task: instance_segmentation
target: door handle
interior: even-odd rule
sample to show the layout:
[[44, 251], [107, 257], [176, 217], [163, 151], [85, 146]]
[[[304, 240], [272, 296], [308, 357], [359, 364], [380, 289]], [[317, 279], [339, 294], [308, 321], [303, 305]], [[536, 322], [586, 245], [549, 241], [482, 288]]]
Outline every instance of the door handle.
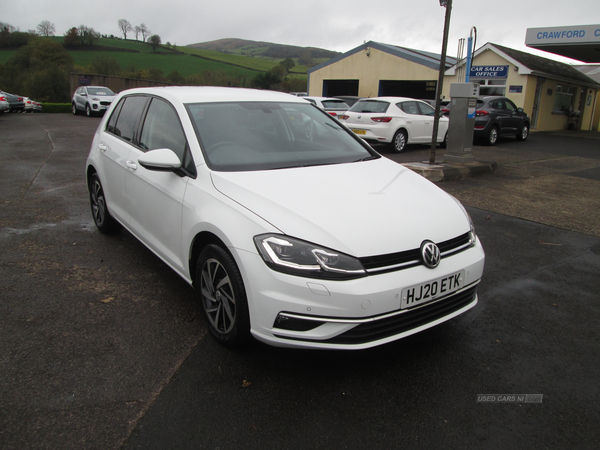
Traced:
[[102, 152], [106, 152], [108, 148], [105, 144], [101, 143], [100, 143], [98, 147], [99, 147], [99, 148]]
[[137, 164], [136, 164], [132, 161], [126, 161], [126, 167], [132, 170], [136, 170], [137, 168]]

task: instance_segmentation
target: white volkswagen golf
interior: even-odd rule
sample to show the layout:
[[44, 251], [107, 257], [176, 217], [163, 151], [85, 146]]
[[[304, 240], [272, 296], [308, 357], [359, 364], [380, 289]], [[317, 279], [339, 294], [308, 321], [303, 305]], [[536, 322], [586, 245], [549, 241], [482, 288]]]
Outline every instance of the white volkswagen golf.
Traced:
[[194, 287], [211, 333], [225, 345], [238, 345], [252, 336], [271, 345], [308, 348], [361, 349], [390, 342], [439, 324], [472, 308], [478, 302], [476, 291], [484, 268], [484, 253], [467, 212], [457, 200], [412, 171], [383, 157], [329, 115], [301, 98], [275, 92], [230, 88], [196, 87], [139, 88], [120, 93], [100, 123], [93, 139], [86, 169], [93, 218], [100, 232], [109, 233], [124, 227]]

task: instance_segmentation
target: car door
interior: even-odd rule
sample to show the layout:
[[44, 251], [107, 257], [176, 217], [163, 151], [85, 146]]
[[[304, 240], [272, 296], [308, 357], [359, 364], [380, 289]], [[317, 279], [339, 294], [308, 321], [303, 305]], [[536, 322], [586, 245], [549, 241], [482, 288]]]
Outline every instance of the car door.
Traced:
[[176, 111], [169, 103], [154, 96], [150, 101], [140, 132], [138, 145], [132, 147], [127, 162], [126, 184], [129, 207], [131, 229], [138, 238], [176, 269], [183, 272], [187, 253], [182, 247], [182, 232], [181, 225], [183, 200], [189, 177], [183, 173], [178, 174], [167, 171], [148, 170], [140, 165], [139, 160], [147, 151], [166, 148], [172, 150], [187, 168], [194, 170], [185, 135]]
[[409, 136], [408, 137], [408, 142], [413, 143], [429, 142], [431, 138], [432, 129], [430, 130], [429, 137], [426, 136], [425, 127], [425, 123], [429, 118], [426, 116], [421, 115], [421, 112], [416, 101], [405, 101], [396, 105], [406, 114], [405, 118]]
[[512, 132], [516, 132], [521, 129], [525, 113], [519, 111], [517, 107], [513, 102], [508, 99], [504, 99], [505, 108], [510, 114], [510, 119], [507, 119], [507, 128]]
[[128, 168], [129, 155], [135, 141], [141, 115], [148, 99], [143, 96], [129, 96], [121, 99], [119, 103], [112, 112], [105, 129], [96, 142], [101, 153], [99, 173], [111, 214], [121, 222], [128, 226], [130, 204], [127, 196], [126, 179]]
[[[435, 114], [435, 109], [430, 105], [424, 102], [417, 102], [420, 112], [420, 113], [424, 120], [424, 136], [425, 142], [430, 142], [433, 134], [433, 130]], [[443, 139], [446, 133], [447, 129], [447, 120], [439, 120], [438, 129], [438, 138]]]
[[489, 104], [491, 110], [490, 113], [494, 115], [495, 120], [498, 125], [501, 135], [511, 131], [511, 113], [506, 109], [504, 101], [501, 97], [490, 101]]

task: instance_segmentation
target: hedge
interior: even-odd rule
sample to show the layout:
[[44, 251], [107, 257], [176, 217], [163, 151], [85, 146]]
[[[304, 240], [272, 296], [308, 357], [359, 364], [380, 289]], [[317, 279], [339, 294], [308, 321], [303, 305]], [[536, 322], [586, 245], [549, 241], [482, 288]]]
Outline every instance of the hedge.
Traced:
[[70, 103], [41, 103], [42, 107], [42, 113], [71, 113], [72, 111]]

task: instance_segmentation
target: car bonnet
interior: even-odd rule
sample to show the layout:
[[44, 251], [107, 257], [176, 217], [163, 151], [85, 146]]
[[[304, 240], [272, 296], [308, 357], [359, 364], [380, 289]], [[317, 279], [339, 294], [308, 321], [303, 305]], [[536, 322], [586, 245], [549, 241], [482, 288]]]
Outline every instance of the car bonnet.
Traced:
[[391, 253], [419, 247], [424, 240], [439, 242], [453, 238], [469, 231], [469, 222], [463, 210], [449, 195], [422, 177], [398, 164], [383, 158], [376, 160], [345, 164], [262, 171], [236, 172], [211, 172], [213, 183], [217, 190], [268, 222], [282, 233], [359, 257]]

